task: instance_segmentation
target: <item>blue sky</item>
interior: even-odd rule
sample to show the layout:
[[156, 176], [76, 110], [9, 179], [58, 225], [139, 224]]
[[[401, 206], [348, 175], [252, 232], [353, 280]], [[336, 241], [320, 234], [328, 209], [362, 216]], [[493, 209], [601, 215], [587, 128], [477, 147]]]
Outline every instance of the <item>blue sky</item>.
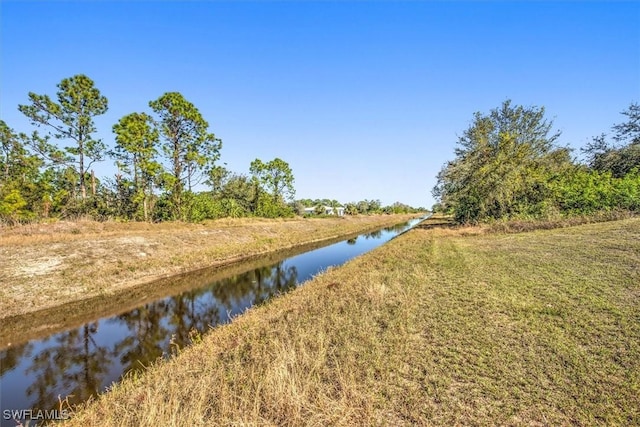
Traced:
[[[370, 199], [430, 207], [436, 174], [447, 160], [452, 159], [457, 137], [470, 125], [474, 111], [487, 112], [509, 98], [516, 104], [543, 106], [562, 133], [561, 144], [577, 148], [623, 119], [619, 113], [634, 101], [640, 101], [640, 2], [427, 2], [359, 1], [311, 2], [127, 1], [47, 2], [3, 1], [0, 7], [0, 117], [17, 131], [31, 131], [29, 123], [17, 110], [17, 105], [27, 103], [27, 92], [54, 95], [61, 79], [82, 73], [90, 76], [109, 101], [109, 111], [96, 119], [100, 138], [113, 145], [112, 125], [123, 115], [136, 111], [149, 111], [148, 102], [169, 91], [178, 91], [196, 105], [224, 145], [220, 157], [230, 170], [246, 174], [252, 159], [270, 160], [278, 156], [291, 164], [296, 180], [297, 198], [334, 198], [342, 202]], [[97, 175], [112, 175], [116, 170], [109, 160], [96, 166]]]

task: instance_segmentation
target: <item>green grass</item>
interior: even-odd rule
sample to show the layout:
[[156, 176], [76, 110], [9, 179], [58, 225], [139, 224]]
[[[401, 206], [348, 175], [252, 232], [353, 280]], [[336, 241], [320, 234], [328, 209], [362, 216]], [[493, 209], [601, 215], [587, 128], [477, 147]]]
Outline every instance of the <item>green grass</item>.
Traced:
[[212, 331], [170, 361], [156, 364], [141, 376], [128, 379], [87, 407], [78, 411], [71, 425], [595, 425], [640, 425], [640, 218], [517, 234], [474, 233], [472, 229], [416, 229], [337, 269], [332, 269], [295, 291], [249, 311], [231, 324]]

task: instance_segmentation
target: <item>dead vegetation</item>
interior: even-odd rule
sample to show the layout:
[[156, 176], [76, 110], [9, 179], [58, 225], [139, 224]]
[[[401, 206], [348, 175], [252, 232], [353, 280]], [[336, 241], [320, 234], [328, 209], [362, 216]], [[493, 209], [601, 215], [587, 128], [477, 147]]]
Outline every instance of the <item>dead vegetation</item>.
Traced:
[[385, 216], [312, 219], [226, 219], [199, 224], [171, 223], [152, 224], [80, 221], [71, 223], [61, 222], [0, 228], [0, 318], [19, 315], [101, 295], [111, 295], [119, 291], [169, 276], [208, 266], [227, 264], [274, 251], [394, 224], [409, 219], [411, 215]]
[[299, 289], [251, 310], [228, 325], [214, 329], [173, 358], [130, 376], [81, 410], [66, 425], [76, 426], [309, 425], [638, 425], [640, 421], [640, 325], [637, 321], [640, 311], [640, 218], [520, 234], [480, 233], [452, 229], [412, 230], [371, 252], [323, 274]]

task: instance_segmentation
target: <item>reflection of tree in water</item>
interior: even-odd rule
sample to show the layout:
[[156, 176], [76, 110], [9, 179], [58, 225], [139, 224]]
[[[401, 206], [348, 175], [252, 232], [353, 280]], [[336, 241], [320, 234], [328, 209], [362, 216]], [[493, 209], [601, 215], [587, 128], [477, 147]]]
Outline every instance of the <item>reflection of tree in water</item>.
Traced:
[[390, 232], [399, 233], [405, 230], [409, 225], [409, 221], [404, 223], [398, 224], [368, 233], [363, 236], [367, 239], [376, 239], [381, 237], [383, 232]]
[[21, 361], [22, 358], [30, 357], [31, 353], [33, 349], [33, 345], [29, 343], [24, 343], [24, 344], [17, 346], [10, 347], [4, 350], [0, 351], [0, 376], [1, 376], [15, 368]]
[[154, 302], [118, 316], [111, 321], [125, 323], [129, 331], [125, 338], [114, 345], [113, 353], [118, 355], [124, 372], [141, 369], [162, 356], [168, 341], [169, 330], [163, 326], [162, 319], [169, 313], [170, 307], [166, 300]]
[[391, 232], [395, 232], [399, 233], [409, 226], [409, 222], [405, 222], [405, 223], [398, 224], [388, 227], [384, 228], [384, 231]]
[[98, 323], [94, 322], [77, 329], [59, 334], [54, 338], [56, 343], [48, 346], [33, 357], [31, 366], [27, 370], [27, 374], [34, 375], [36, 379], [27, 389], [27, 396], [36, 396], [33, 407], [37, 409], [52, 409], [58, 406], [58, 394], [62, 394], [62, 399], [69, 395], [69, 403], [81, 402], [98, 393], [110, 366], [112, 355], [106, 347], [97, 345], [93, 337], [98, 332]]
[[380, 238], [382, 234], [382, 230], [378, 230], [366, 234], [364, 235], [365, 239], [375, 239]]
[[262, 267], [233, 277], [219, 282], [216, 286], [212, 288], [212, 293], [216, 300], [224, 306], [226, 311], [230, 311], [236, 306], [256, 304], [262, 303], [276, 294], [285, 292], [295, 286], [297, 282], [297, 270], [295, 266], [284, 269], [284, 262], [280, 262], [274, 265]]
[[[59, 395], [63, 399], [70, 395], [69, 404], [79, 403], [100, 392], [109, 374], [118, 363], [122, 366], [122, 373], [140, 369], [165, 354], [171, 352], [170, 340], [181, 347], [190, 343], [190, 332], [194, 329], [201, 332], [220, 323], [228, 320], [227, 313], [255, 304], [259, 304], [296, 286], [298, 273], [294, 266], [285, 267], [284, 261], [273, 265], [260, 268], [216, 282], [201, 289], [185, 292], [177, 296], [143, 306], [117, 316], [109, 322], [126, 326], [128, 332], [109, 349], [110, 345], [99, 345], [94, 338], [98, 331], [98, 322], [90, 323], [80, 328], [59, 334], [43, 344], [45, 348], [34, 355], [26, 374], [33, 381], [26, 390], [27, 398], [34, 398], [33, 409], [53, 409], [58, 407]], [[33, 344], [26, 344], [0, 352], [3, 374], [12, 369], [33, 352]]]
[[206, 330], [209, 326], [213, 326], [219, 323], [220, 319], [220, 308], [218, 302], [213, 298], [207, 298], [210, 294], [210, 288], [207, 288], [183, 293], [177, 297], [171, 299], [171, 315], [168, 322], [173, 326], [172, 333], [173, 344], [174, 343], [181, 347], [190, 343], [190, 331], [195, 330], [202, 332]]
[[207, 287], [185, 292], [177, 296], [142, 307], [116, 317], [114, 321], [124, 323], [129, 330], [128, 335], [114, 346], [114, 352], [119, 358], [125, 372], [141, 369], [163, 355], [171, 352], [170, 343], [182, 347], [191, 343], [191, 331], [205, 332], [209, 327], [228, 321], [228, 314], [238, 308], [261, 303], [277, 294], [285, 292], [296, 286], [297, 280], [297, 271], [295, 267], [284, 268], [284, 262], [275, 265], [263, 267], [216, 282]]
[[357, 237], [353, 237], [355, 238], [348, 239], [347, 242], [348, 245], [355, 245], [357, 242]]
[[256, 282], [257, 286], [254, 292], [254, 304], [260, 304], [277, 295], [288, 291], [295, 287], [297, 283], [297, 269], [294, 265], [286, 269], [283, 268], [283, 261], [271, 268], [269, 277], [260, 277]]

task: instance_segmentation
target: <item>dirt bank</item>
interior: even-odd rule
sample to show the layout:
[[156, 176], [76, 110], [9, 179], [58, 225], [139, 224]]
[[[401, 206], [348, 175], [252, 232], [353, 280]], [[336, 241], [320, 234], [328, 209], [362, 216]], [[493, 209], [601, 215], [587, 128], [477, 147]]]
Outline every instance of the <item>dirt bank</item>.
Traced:
[[194, 344], [182, 350], [178, 356], [131, 375], [81, 411], [65, 426], [248, 425], [283, 426], [316, 425], [437, 425], [640, 425], [638, 388], [640, 384], [640, 269], [640, 219], [635, 219], [515, 234], [485, 233], [480, 230], [417, 228], [364, 255], [316, 277], [305, 286], [252, 309], [229, 324], [194, 339]]
[[122, 291], [174, 275], [209, 266], [225, 265], [275, 251], [401, 222], [416, 215], [385, 215], [337, 218], [291, 219], [228, 219], [198, 224], [171, 223], [167, 224], [75, 222], [61, 222], [0, 229], [0, 319], [35, 312], [73, 302], [114, 295]]

